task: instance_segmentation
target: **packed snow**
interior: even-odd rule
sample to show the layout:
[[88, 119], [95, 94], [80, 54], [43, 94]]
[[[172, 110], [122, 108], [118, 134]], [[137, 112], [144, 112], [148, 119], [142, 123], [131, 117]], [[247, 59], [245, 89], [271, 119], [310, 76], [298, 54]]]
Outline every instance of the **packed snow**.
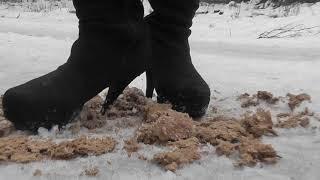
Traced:
[[[309, 93], [312, 97], [312, 103], [304, 102], [300, 108], [308, 107], [315, 113], [315, 117], [320, 117], [320, 88], [319, 84], [320, 72], [320, 3], [299, 5], [299, 10], [286, 14], [281, 8], [260, 10], [254, 8], [247, 4], [243, 4], [239, 7], [219, 6], [202, 6], [199, 12], [210, 12], [200, 13], [194, 19], [193, 33], [190, 40], [193, 62], [212, 90], [212, 98], [207, 116], [213, 116], [213, 107], [219, 110], [215, 113], [233, 116], [238, 116], [246, 111], [236, 100], [238, 95], [247, 92], [252, 94], [259, 90], [267, 90], [278, 96], [284, 96], [288, 93]], [[215, 154], [212, 146], [205, 147], [209, 153], [200, 160], [175, 172], [165, 171], [153, 163], [141, 160], [136, 156], [128, 158], [126, 153], [122, 148], [123, 144], [119, 143], [115, 152], [96, 157], [79, 158], [69, 161], [46, 161], [27, 164], [0, 164], [0, 180], [11, 179], [87, 179], [88, 177], [79, 175], [88, 167], [97, 167], [101, 171], [95, 179], [212, 179], [222, 180], [235, 179], [297, 180], [302, 179], [315, 180], [320, 178], [320, 125], [319, 119], [313, 118], [309, 128], [297, 128], [288, 130], [278, 129], [279, 137], [271, 138], [266, 136], [262, 141], [272, 144], [282, 158], [276, 165], [263, 165], [252, 168], [237, 169], [233, 165], [231, 160], [225, 157], [219, 157]], [[0, 5], [0, 94], [4, 93], [6, 89], [15, 86], [53, 70], [58, 66], [65, 62], [69, 55], [71, 46], [78, 34], [76, 17], [66, 9], [60, 9], [49, 12], [25, 12], [20, 9], [6, 8], [6, 5]], [[258, 39], [261, 33], [291, 24], [312, 29], [293, 34], [289, 37]], [[119, 142], [129, 138], [134, 132], [134, 128], [123, 128], [115, 135], [113, 127], [116, 123], [112, 122], [99, 131], [98, 135], [108, 135], [113, 137]], [[39, 136], [60, 139], [73, 138], [69, 132], [64, 132], [57, 134], [55, 129], [51, 130], [39, 129]], [[283, 102], [273, 106], [262, 104], [264, 108], [271, 109], [273, 116], [280, 112], [290, 112], [289, 108]], [[160, 147], [144, 145], [140, 153], [147, 157], [164, 150]], [[130, 85], [145, 90], [145, 79], [143, 74]], [[39, 178], [33, 175], [38, 168], [42, 174]], [[213, 13], [213, 9], [220, 9], [224, 14]], [[88, 130], [82, 129], [81, 134], [91, 134]], [[132, 119], [127, 121], [136, 121]]]

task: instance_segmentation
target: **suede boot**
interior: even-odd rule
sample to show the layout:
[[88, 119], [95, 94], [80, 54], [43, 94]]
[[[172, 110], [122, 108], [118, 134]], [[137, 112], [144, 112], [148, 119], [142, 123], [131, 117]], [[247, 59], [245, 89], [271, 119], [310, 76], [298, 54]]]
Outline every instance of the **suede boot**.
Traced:
[[110, 0], [106, 1], [94, 0], [73, 0], [79, 22], [79, 37], [74, 43], [71, 50], [71, 54], [67, 62], [54, 71], [41, 77], [37, 78], [19, 86], [10, 89], [4, 94], [3, 101], [3, 107], [6, 118], [13, 122], [16, 128], [20, 130], [28, 130], [35, 131], [40, 127], [50, 128], [54, 125], [63, 125], [69, 122], [76, 113], [81, 110], [83, 104], [95, 96], [104, 89], [108, 87], [110, 92], [107, 98], [105, 108], [114, 101], [127, 85], [135, 78], [144, 72], [146, 68], [146, 47], [145, 43], [146, 29], [143, 20], [143, 7], [140, 0]]
[[210, 99], [210, 90], [207, 84], [197, 71], [191, 61], [190, 50], [188, 39], [191, 33], [190, 28], [192, 24], [192, 20], [199, 5], [199, 0], [148, 0], [155, 11], [145, 18], [145, 22], [149, 25], [151, 37], [152, 56], [150, 59], [151, 67], [147, 72], [147, 96], [151, 98], [154, 87], [158, 95], [158, 102], [162, 103], [169, 102], [173, 104], [173, 109], [178, 111], [187, 113], [192, 117], [200, 117], [204, 115], [207, 109]]

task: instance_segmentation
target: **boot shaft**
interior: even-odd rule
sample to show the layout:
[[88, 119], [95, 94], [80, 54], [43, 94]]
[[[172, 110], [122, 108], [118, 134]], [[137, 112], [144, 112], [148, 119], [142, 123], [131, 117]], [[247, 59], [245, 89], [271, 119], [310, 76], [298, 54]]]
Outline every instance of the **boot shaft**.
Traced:
[[167, 21], [167, 23], [173, 23], [180, 26], [184, 26], [186, 28], [190, 28], [192, 24], [192, 20], [195, 15], [196, 12], [199, 7], [199, 0], [149, 0], [149, 1], [151, 5], [154, 10], [154, 14], [156, 14], [157, 15], [159, 20]]
[[130, 21], [139, 21], [143, 19], [144, 13], [142, 2], [139, 0], [73, 0], [73, 3], [76, 10], [76, 14], [78, 18], [80, 23], [90, 21], [102, 21], [107, 23], [114, 24], [124, 23]]
[[114, 46], [119, 46], [119, 48], [126, 44], [130, 44], [141, 39], [144, 32], [143, 28], [143, 23], [144, 11], [142, 3], [140, 0], [73, 0], [73, 3], [76, 10], [76, 14], [79, 20], [79, 38], [81, 42], [85, 41], [100, 42], [115, 42]]
[[184, 44], [182, 51], [189, 51], [188, 38], [191, 34], [190, 28], [192, 25], [192, 21], [199, 6], [199, 0], [149, 0], [150, 3], [154, 10], [151, 14], [146, 17], [145, 20], [148, 23], [152, 30], [154, 38], [159, 42], [161, 42], [167, 45], [172, 47], [172, 50], [182, 48], [181, 44]]

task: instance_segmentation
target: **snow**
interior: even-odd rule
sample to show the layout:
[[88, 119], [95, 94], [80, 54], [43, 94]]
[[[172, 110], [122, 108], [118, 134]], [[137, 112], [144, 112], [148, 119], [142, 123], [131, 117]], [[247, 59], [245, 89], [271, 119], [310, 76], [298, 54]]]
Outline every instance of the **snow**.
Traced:
[[[193, 61], [198, 70], [209, 84], [213, 92], [212, 99], [207, 116], [213, 115], [211, 110], [213, 106], [218, 108], [218, 113], [238, 116], [245, 112], [236, 100], [237, 95], [244, 92], [253, 93], [259, 90], [265, 90], [273, 92], [276, 96], [285, 96], [287, 92], [295, 93], [306, 92], [312, 96], [312, 103], [303, 103], [302, 108], [307, 106], [318, 115], [320, 114], [320, 88], [319, 84], [320, 50], [320, 29], [315, 29], [299, 37], [275, 39], [257, 39], [259, 34], [287, 24], [302, 24], [307, 27], [320, 26], [320, 3], [311, 6], [307, 4], [301, 6], [299, 13], [293, 16], [282, 17], [281, 10], [259, 10], [266, 15], [249, 17], [258, 10], [251, 9], [250, 5], [242, 4], [240, 16], [236, 19], [230, 16], [235, 10], [222, 6], [214, 7], [223, 9], [225, 14], [221, 16], [213, 13], [197, 15], [192, 29], [193, 33], [190, 39]], [[166, 172], [154, 164], [140, 160], [135, 156], [128, 158], [120, 143], [115, 152], [97, 157], [80, 158], [70, 161], [44, 161], [25, 165], [17, 164], [0, 164], [0, 179], [85, 179], [89, 177], [79, 175], [86, 167], [97, 166], [100, 171], [100, 175], [94, 179], [215, 179], [219, 180], [238, 179], [248, 179], [297, 180], [302, 179], [315, 180], [320, 177], [320, 132], [318, 120], [312, 119], [312, 127], [305, 129], [299, 128], [288, 130], [278, 130], [280, 136], [275, 138], [264, 138], [264, 142], [271, 143], [279, 153], [282, 158], [277, 165], [251, 168], [235, 169], [230, 159], [214, 155], [214, 147], [207, 146], [208, 155], [204, 155], [201, 160], [180, 170], [176, 173]], [[55, 69], [59, 65], [65, 62], [69, 55], [71, 46], [77, 35], [77, 18], [64, 9], [43, 13], [24, 12], [0, 8], [0, 95], [7, 89]], [[133, 118], [128, 120], [111, 121], [105, 128], [98, 130], [98, 135], [109, 135], [121, 142], [133, 135], [134, 128], [122, 128], [116, 135], [114, 126], [121, 126], [122, 121], [135, 121]], [[42, 129], [39, 136], [60, 139], [72, 138], [71, 134], [66, 131], [60, 134]], [[140, 153], [148, 157], [165, 149], [155, 146], [145, 146]], [[283, 103], [275, 106], [261, 105], [265, 108], [271, 109], [274, 116], [277, 112], [289, 111], [288, 107]], [[141, 89], [145, 88], [145, 76], [140, 76], [131, 84]], [[33, 177], [33, 173], [36, 169], [40, 169], [43, 175], [39, 177]], [[277, 13], [280, 18], [272, 18], [268, 15]], [[95, 135], [84, 129], [80, 133]]]

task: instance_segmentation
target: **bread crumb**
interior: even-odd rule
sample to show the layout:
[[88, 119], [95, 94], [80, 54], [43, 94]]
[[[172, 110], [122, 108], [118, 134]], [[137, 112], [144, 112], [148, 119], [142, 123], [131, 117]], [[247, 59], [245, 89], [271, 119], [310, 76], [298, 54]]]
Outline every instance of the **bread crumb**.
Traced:
[[137, 138], [138, 142], [142, 142], [146, 144], [150, 144], [159, 143], [159, 144], [166, 143], [169, 141], [178, 141], [184, 139], [190, 138], [192, 136], [193, 128], [193, 122], [191, 118], [186, 114], [174, 111], [174, 110], [169, 109], [161, 113], [155, 112], [153, 113], [158, 115], [152, 117], [158, 117], [150, 123], [144, 123], [139, 129], [137, 133]]
[[240, 145], [239, 144], [240, 159], [237, 163], [238, 166], [254, 166], [259, 162], [265, 162], [269, 164], [273, 164], [277, 162], [279, 157], [276, 152], [272, 146], [268, 144], [264, 144], [259, 140], [258, 139], [244, 138], [243, 140], [242, 138]]
[[216, 148], [216, 152], [219, 156], [226, 155], [224, 156], [229, 156], [234, 153], [235, 153], [237, 145], [226, 141], [221, 141]]
[[277, 97], [273, 97], [275, 96], [271, 93], [266, 91], [258, 91], [257, 93], [257, 97], [259, 100], [263, 100], [268, 103], [270, 104], [274, 104], [278, 102], [279, 100], [279, 98]]
[[247, 113], [245, 114], [243, 119], [241, 120], [241, 124], [247, 131], [248, 132], [258, 138], [264, 135], [272, 135], [277, 136], [277, 134], [273, 129], [273, 123], [270, 111], [266, 111], [261, 108], [258, 108], [255, 114], [251, 115]]
[[160, 117], [161, 116], [166, 115], [168, 112], [172, 107], [170, 104], [161, 104], [150, 102], [149, 102], [146, 107], [146, 112], [144, 120], [147, 123], [149, 123], [157, 121]]
[[75, 120], [80, 122], [80, 126], [88, 128], [90, 130], [100, 128], [104, 126], [106, 122], [105, 119], [100, 112], [101, 108], [102, 108], [103, 100], [100, 96], [96, 96], [90, 100], [86, 103], [84, 105], [81, 112], [80, 113]]
[[288, 93], [287, 96], [288, 98], [289, 96], [289, 100], [288, 104], [289, 106], [292, 111], [297, 107], [299, 107], [303, 101], [311, 101], [311, 96], [305, 93], [300, 94], [296, 95]]
[[32, 139], [25, 136], [15, 136], [11, 137], [0, 138], [0, 162], [11, 162], [26, 163], [43, 160], [44, 159], [61, 159], [66, 160], [81, 156], [96, 155], [100, 155], [114, 150], [116, 143], [113, 139], [108, 137], [102, 138], [93, 138], [81, 137], [77, 139], [70, 141], [65, 141], [58, 144], [53, 143], [51, 140], [41, 139]]
[[198, 150], [199, 141], [195, 138], [190, 138], [192, 139], [183, 140], [176, 142], [170, 145], [175, 147], [173, 151], [156, 154], [153, 159], [154, 161], [162, 166], [167, 170], [175, 172], [178, 168], [184, 165], [189, 164], [201, 158], [200, 154]]
[[280, 128], [290, 129], [291, 128], [295, 128], [299, 126], [304, 127], [304, 128], [308, 127], [310, 123], [310, 119], [307, 117], [306, 117], [299, 115], [295, 115], [288, 117], [288, 119], [282, 121], [280, 120], [275, 126], [275, 127]]
[[241, 102], [241, 107], [243, 108], [247, 108], [253, 106], [258, 106], [260, 103], [260, 101], [263, 101], [269, 104], [275, 104], [281, 99], [278, 97], [273, 97], [275, 96], [271, 93], [267, 91], [258, 91], [257, 94], [253, 94], [251, 97], [250, 94], [246, 93], [240, 95], [237, 99], [237, 100]]
[[129, 140], [126, 140], [125, 142], [124, 149], [125, 149], [129, 157], [131, 157], [132, 153], [133, 153], [137, 152], [140, 148], [140, 146], [137, 141], [137, 140], [133, 138]]
[[0, 116], [0, 137], [4, 137], [9, 135], [14, 131], [14, 127], [12, 123], [11, 122], [7, 120], [3, 117]]
[[42, 176], [42, 171], [38, 169], [36, 169], [33, 174], [33, 176], [38, 176], [36, 177]]
[[140, 154], [138, 155], [138, 159], [145, 161], [149, 160], [144, 156]]
[[143, 115], [145, 111], [145, 107], [148, 101], [148, 100], [144, 95], [143, 91], [137, 88], [131, 88], [127, 87], [123, 92], [113, 104], [110, 108], [111, 109], [107, 110], [106, 115], [109, 118], [113, 118], [113, 119], [122, 117], [135, 116], [139, 116]]
[[279, 118], [283, 118], [288, 117], [292, 114], [288, 113], [281, 113], [277, 114], [278, 119]]
[[12, 123], [5, 118], [4, 115], [2, 104], [2, 101], [3, 97], [1, 94], [0, 99], [0, 138], [3, 137], [7, 136], [13, 132], [14, 131], [14, 127], [13, 123]]
[[100, 169], [99, 171], [98, 167], [94, 167], [86, 169], [85, 170], [81, 175], [83, 175], [83, 174], [87, 176], [94, 177], [98, 176], [99, 172], [100, 174]]
[[194, 134], [194, 136], [198, 138], [202, 143], [209, 143], [215, 146], [219, 144], [220, 141], [237, 142], [239, 142], [242, 137], [246, 137], [247, 133], [244, 127], [243, 128], [239, 122], [235, 120], [225, 119], [221, 119], [219, 120], [213, 120], [201, 123], [195, 127]]

